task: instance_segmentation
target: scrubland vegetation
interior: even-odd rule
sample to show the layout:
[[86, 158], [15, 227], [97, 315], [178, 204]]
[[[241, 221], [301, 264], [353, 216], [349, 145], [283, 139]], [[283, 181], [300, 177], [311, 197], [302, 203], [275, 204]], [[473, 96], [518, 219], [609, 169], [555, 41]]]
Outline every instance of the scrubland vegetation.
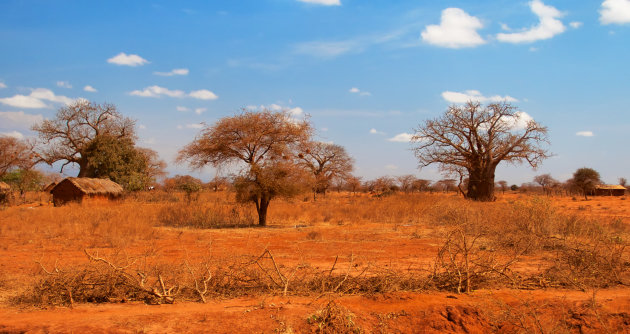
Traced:
[[[630, 256], [627, 245], [630, 234], [627, 218], [584, 214], [564, 208], [559, 204], [566, 199], [510, 194], [493, 203], [470, 202], [454, 194], [400, 193], [384, 196], [333, 192], [314, 201], [309, 197], [275, 201], [270, 207], [268, 228], [259, 227], [255, 207], [238, 203], [233, 192], [203, 192], [191, 200], [183, 193], [155, 191], [132, 193], [122, 201], [104, 206], [69, 205], [57, 208], [38, 205], [4, 208], [0, 217], [1, 263], [0, 289], [3, 305], [13, 307], [71, 307], [86, 303], [138, 302], [152, 304], [210, 301], [246, 297], [265, 298], [275, 296], [300, 298], [325, 307], [304, 321], [324, 332], [355, 331], [362, 327], [342, 313], [344, 308], [334, 301], [345, 296], [374, 296], [391, 293], [474, 295], [484, 291], [579, 291], [593, 301], [585, 317], [601, 318], [597, 328], [620, 329], [628, 318], [627, 310], [603, 310], [596, 293], [608, 289], [625, 289], [630, 282]], [[536, 306], [495, 300], [498, 306], [493, 314], [482, 315], [485, 326], [518, 325], [533, 332], [547, 332], [551, 328], [535, 329]], [[569, 331], [580, 328], [566, 319], [568, 310], [553, 319]]]

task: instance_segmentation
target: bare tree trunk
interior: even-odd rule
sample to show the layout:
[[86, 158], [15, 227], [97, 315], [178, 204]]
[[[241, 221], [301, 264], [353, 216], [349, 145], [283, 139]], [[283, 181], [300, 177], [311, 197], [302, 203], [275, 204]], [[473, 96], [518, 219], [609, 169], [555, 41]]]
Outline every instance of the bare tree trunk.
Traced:
[[263, 195], [264, 196], [261, 196], [260, 200], [256, 202], [256, 206], [259, 220], [259, 226], [266, 226], [267, 224], [267, 212], [270, 201], [270, 200], [267, 196]]
[[478, 201], [495, 201], [494, 190], [494, 168], [491, 167], [486, 170], [475, 170], [470, 172], [469, 177], [469, 182], [468, 191], [465, 197]]

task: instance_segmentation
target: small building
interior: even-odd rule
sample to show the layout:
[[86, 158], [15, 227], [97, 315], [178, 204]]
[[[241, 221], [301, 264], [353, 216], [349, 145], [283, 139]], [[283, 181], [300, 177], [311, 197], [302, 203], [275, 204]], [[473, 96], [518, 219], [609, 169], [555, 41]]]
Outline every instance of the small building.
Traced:
[[57, 185], [57, 182], [51, 182], [51, 183], [45, 186], [42, 190], [43, 192], [47, 192], [50, 193], [53, 188]]
[[625, 194], [626, 189], [624, 186], [618, 185], [597, 185], [593, 191], [592, 195], [599, 196], [624, 196]]
[[81, 178], [69, 177], [56, 184], [50, 191], [53, 197], [53, 202], [55, 206], [59, 206], [69, 202], [87, 203], [90, 202], [99, 203], [120, 198], [123, 193], [123, 188], [118, 184], [108, 179], [88, 178]]

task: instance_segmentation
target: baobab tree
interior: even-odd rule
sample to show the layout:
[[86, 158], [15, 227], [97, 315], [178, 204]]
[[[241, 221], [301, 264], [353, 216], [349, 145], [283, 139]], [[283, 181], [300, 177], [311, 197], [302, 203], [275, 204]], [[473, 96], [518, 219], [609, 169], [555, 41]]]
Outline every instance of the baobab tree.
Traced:
[[469, 180], [465, 197], [479, 201], [494, 201], [495, 171], [499, 163], [504, 161], [508, 163], [521, 163], [525, 161], [535, 169], [549, 154], [542, 144], [548, 144], [547, 128], [534, 121], [508, 103], [495, 103], [484, 106], [477, 102], [469, 102], [463, 106], [453, 105], [439, 118], [427, 120], [416, 129], [412, 139], [415, 154], [419, 161], [420, 168], [435, 164], [447, 175], [460, 175], [465, 172]]
[[256, 205], [259, 226], [267, 225], [267, 212], [271, 200], [279, 196], [290, 197], [302, 191], [307, 186], [310, 175], [297, 163], [299, 148], [310, 139], [312, 131], [310, 124], [307, 120], [295, 120], [286, 112], [278, 112], [264, 109], [259, 111], [243, 111], [237, 115], [220, 119], [214, 125], [208, 126], [189, 144], [179, 151], [177, 162], [188, 162], [192, 168], [201, 168], [209, 164], [218, 167], [235, 164], [241, 167], [240, 171], [234, 182], [238, 200], [242, 202], [252, 202]]
[[41, 142], [37, 154], [42, 161], [51, 165], [56, 162], [63, 161], [60, 172], [68, 165], [77, 164], [79, 169], [78, 177], [89, 176], [89, 155], [87, 151], [94, 139], [105, 136], [117, 140], [130, 140], [135, 143], [135, 121], [120, 114], [113, 104], [98, 104], [83, 100], [79, 100], [59, 109], [54, 119], [46, 120], [32, 127], [37, 132]]
[[333, 181], [341, 181], [350, 176], [353, 169], [353, 159], [349, 156], [344, 147], [335, 144], [320, 142], [306, 142], [300, 149], [298, 156], [301, 164], [313, 174], [315, 183], [313, 187], [314, 199], [317, 194], [325, 194], [328, 189], [331, 185]]

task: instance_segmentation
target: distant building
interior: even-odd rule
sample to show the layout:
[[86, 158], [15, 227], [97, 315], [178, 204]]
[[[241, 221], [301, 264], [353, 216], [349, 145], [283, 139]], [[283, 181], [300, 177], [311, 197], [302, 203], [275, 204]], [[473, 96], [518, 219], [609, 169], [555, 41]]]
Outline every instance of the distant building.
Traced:
[[123, 193], [123, 188], [118, 184], [108, 179], [86, 178], [77, 178], [71, 177], [63, 180], [56, 184], [50, 191], [53, 197], [53, 202], [55, 206], [59, 206], [69, 202], [87, 203], [91, 202], [98, 203], [120, 198]]
[[625, 194], [626, 188], [620, 185], [597, 185], [594, 190], [593, 190], [591, 195], [598, 196], [624, 196]]

